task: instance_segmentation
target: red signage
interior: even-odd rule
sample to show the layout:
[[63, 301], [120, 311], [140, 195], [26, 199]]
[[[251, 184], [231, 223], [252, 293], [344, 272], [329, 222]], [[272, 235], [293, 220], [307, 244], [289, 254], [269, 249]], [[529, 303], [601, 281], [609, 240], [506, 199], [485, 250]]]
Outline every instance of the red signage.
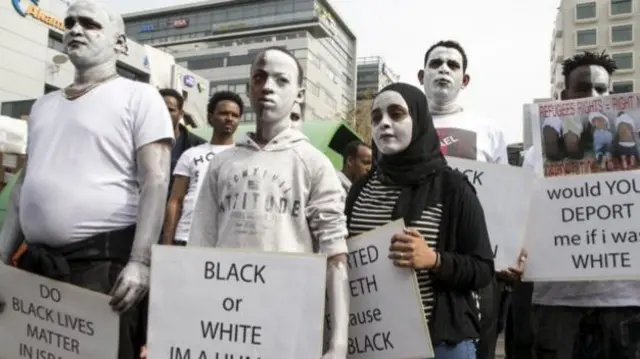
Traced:
[[184, 18], [180, 18], [182, 19], [171, 20], [169, 23], [169, 27], [172, 28], [177, 28], [177, 29], [181, 28], [185, 28], [189, 26], [189, 22], [188, 19]]

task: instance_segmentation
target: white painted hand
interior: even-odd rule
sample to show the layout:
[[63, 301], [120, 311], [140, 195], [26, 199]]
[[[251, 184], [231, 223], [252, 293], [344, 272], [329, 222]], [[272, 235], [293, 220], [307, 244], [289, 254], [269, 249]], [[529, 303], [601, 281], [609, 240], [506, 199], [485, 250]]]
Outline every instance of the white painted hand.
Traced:
[[142, 263], [130, 261], [120, 273], [110, 293], [112, 297], [110, 304], [115, 311], [121, 314], [132, 307], [147, 293], [149, 286], [149, 277], [150, 271], [148, 266]]

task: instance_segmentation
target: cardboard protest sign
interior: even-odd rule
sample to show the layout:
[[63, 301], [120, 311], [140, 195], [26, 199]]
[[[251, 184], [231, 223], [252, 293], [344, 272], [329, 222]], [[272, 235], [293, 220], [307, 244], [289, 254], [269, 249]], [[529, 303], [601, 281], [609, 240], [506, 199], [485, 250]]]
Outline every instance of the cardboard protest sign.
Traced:
[[[415, 271], [396, 267], [387, 257], [391, 239], [394, 234], [403, 232], [405, 222], [401, 219], [361, 235], [348, 240], [349, 249], [348, 263], [349, 271], [349, 286], [351, 294], [348, 349], [347, 357], [351, 359], [392, 359], [433, 358], [434, 355], [420, 297]], [[325, 317], [325, 339], [330, 338], [331, 325], [330, 312]]]
[[495, 270], [501, 270], [515, 265], [524, 241], [525, 231], [534, 179], [534, 175], [525, 169], [507, 165], [487, 163], [456, 158], [447, 157], [450, 166], [457, 169], [466, 175], [475, 188], [483, 208], [494, 255]]
[[80, 359], [118, 359], [119, 317], [108, 304], [111, 297], [85, 289], [39, 276], [5, 265], [0, 265], [0, 294], [6, 303], [5, 311], [0, 314], [0, 358], [12, 359], [19, 358], [47, 359], [51, 358]]
[[542, 160], [537, 163], [546, 178], [536, 181], [533, 192], [525, 247], [529, 254], [525, 271], [525, 281], [565, 281], [627, 279], [640, 279], [640, 247], [637, 242], [640, 234], [640, 180], [637, 131], [640, 119], [640, 96], [636, 94], [621, 94], [604, 97], [536, 104], [530, 107], [534, 124], [534, 147]]
[[327, 258], [321, 255], [247, 251], [243, 250], [153, 246], [148, 332], [148, 358], [184, 359], [249, 358], [253, 359], [268, 358], [294, 359], [305, 358], [320, 358], [322, 354], [322, 320], [324, 312]]

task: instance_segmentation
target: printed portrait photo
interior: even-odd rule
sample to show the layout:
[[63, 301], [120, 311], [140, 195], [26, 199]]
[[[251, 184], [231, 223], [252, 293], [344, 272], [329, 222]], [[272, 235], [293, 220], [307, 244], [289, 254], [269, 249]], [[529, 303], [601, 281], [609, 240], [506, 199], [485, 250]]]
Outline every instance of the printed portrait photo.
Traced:
[[[605, 97], [538, 105], [540, 139], [545, 177], [633, 170], [640, 168], [640, 111], [638, 98], [634, 95], [632, 99], [626, 94]], [[629, 97], [625, 102], [617, 101], [616, 97], [624, 96]]]

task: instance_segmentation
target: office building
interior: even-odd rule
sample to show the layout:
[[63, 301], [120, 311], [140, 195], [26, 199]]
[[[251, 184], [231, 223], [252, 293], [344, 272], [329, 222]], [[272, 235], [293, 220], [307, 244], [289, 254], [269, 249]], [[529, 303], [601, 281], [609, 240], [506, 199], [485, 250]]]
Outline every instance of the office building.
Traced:
[[562, 0], [558, 9], [551, 44], [551, 63], [550, 67], [551, 77], [551, 85], [550, 94], [552, 98], [559, 99], [560, 92], [564, 86], [564, 82], [561, 65], [563, 60], [583, 51], [601, 51], [606, 50], [616, 61], [618, 68], [612, 79], [612, 92], [617, 93], [632, 92], [637, 91], [639, 76], [635, 65], [640, 59], [640, 12], [638, 1], [630, 0]]
[[389, 84], [399, 81], [399, 76], [397, 75], [389, 68], [381, 57], [373, 56], [375, 57], [367, 57], [359, 58], [357, 64], [357, 99], [360, 100], [370, 97]]
[[230, 90], [240, 94], [247, 104], [243, 121], [255, 121], [255, 114], [250, 110], [247, 94], [251, 64], [256, 54], [265, 48], [277, 46], [283, 47], [293, 53], [300, 61], [304, 71], [304, 85], [307, 90], [303, 118], [325, 120], [341, 118], [346, 110], [353, 106], [355, 98], [356, 56], [356, 39], [354, 35], [326, 0], [276, 0], [230, 1], [218, 0], [151, 10], [124, 15], [128, 36], [142, 43], [156, 47], [173, 55], [177, 62], [210, 81], [210, 91]]
[[[29, 114], [32, 105], [36, 99], [46, 93], [65, 87], [73, 82], [74, 68], [63, 53], [62, 34], [64, 30], [63, 19], [68, 6], [67, 2], [60, 0], [15, 0], [0, 2], [0, 38], [2, 42], [0, 49], [0, 92], [1, 114], [9, 117], [20, 118]], [[206, 109], [197, 106], [208, 94], [208, 82], [189, 71], [176, 65], [172, 56], [156, 49], [129, 41], [129, 53], [120, 57], [117, 67], [118, 72], [121, 76], [152, 84], [158, 87], [171, 87], [177, 89], [189, 98], [186, 110], [191, 113], [197, 123], [202, 123], [206, 117]]]

